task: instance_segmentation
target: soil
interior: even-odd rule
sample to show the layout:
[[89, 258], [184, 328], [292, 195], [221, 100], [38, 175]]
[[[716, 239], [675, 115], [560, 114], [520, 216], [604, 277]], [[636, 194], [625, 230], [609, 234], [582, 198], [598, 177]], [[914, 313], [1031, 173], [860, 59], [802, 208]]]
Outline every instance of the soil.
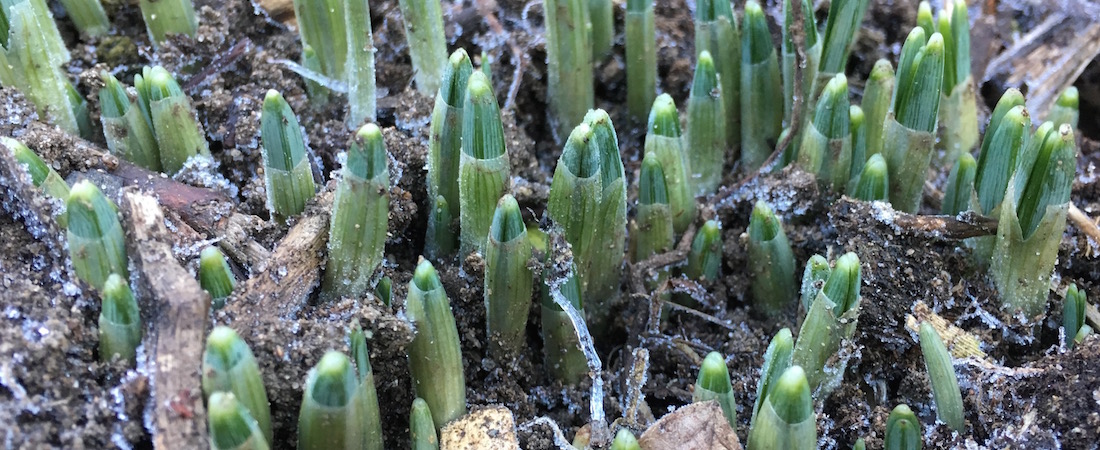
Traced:
[[[596, 347], [602, 361], [606, 417], [639, 430], [690, 400], [699, 363], [710, 350], [726, 354], [739, 409], [737, 435], [746, 436], [764, 349], [779, 328], [797, 329], [802, 314], [793, 307], [779, 319], [760, 318], [749, 306], [750, 278], [744, 236], [753, 202], [768, 201], [783, 220], [799, 267], [813, 254], [858, 253], [863, 269], [861, 313], [855, 339], [844, 347], [848, 362], [841, 385], [816, 403], [821, 448], [849, 448], [861, 436], [871, 448], [881, 447], [887, 415], [894, 405], [906, 402], [922, 420], [928, 448], [1096, 448], [1100, 425], [1100, 338], [1094, 337], [1069, 351], [1058, 344], [1062, 294], [1074, 282], [1096, 299], [1100, 290], [1100, 244], [1071, 225], [1063, 237], [1049, 313], [1030, 340], [1029, 330], [997, 308], [997, 293], [960, 238], [899, 225], [888, 206], [855, 201], [820, 190], [812, 176], [790, 168], [741, 182], [748, 174], [731, 164], [721, 194], [700, 200], [702, 219], [718, 218], [724, 231], [722, 277], [699, 285], [674, 277], [673, 291], [701, 299], [693, 307], [670, 309], [663, 320], [652, 321], [648, 292], [632, 292], [631, 265], [624, 268], [624, 294]], [[408, 284], [424, 244], [428, 206], [424, 178], [428, 124], [434, 100], [415, 91], [397, 2], [390, 0], [372, 3], [379, 98], [378, 119], [391, 157], [390, 226], [383, 274], [393, 281], [391, 305], [374, 296], [321, 304], [313, 291], [324, 262], [325, 225], [309, 235], [295, 235], [312, 223], [326, 223], [338, 155], [351, 135], [342, 120], [346, 103], [339, 93], [320, 106], [309, 103], [303, 81], [282, 62], [299, 60], [298, 33], [247, 0], [197, 0], [200, 28], [197, 38], [175, 37], [154, 52], [132, 2], [104, 2], [116, 28], [109, 37], [79, 38], [59, 7], [54, 10], [74, 58], [68, 67], [93, 112], [98, 110], [99, 70], [109, 70], [126, 83], [145, 63], [165, 65], [192, 97], [218, 165], [214, 172], [182, 174], [176, 180], [203, 188], [181, 193], [172, 180], [124, 176], [127, 165], [104, 152], [102, 138], [86, 142], [41, 123], [20, 93], [0, 88], [4, 115], [0, 132], [24, 141], [70, 181], [92, 178], [117, 202], [121, 186], [137, 184], [159, 196], [172, 230], [177, 261], [194, 274], [199, 250], [220, 238], [241, 251], [230, 255], [241, 284], [224, 309], [212, 313], [206, 325], [227, 324], [238, 330], [258, 358], [272, 408], [276, 448], [294, 448], [298, 409], [306, 373], [327, 349], [346, 350], [346, 325], [359, 320], [367, 334], [388, 448], [406, 448], [411, 387], [405, 350], [415, 332], [401, 313]], [[150, 359], [142, 347], [136, 368], [98, 360], [98, 302], [89, 289], [72, 276], [62, 233], [48, 212], [57, 206], [35, 193], [1, 156], [0, 277], [4, 327], [0, 327], [0, 427], [10, 448], [150, 448], [154, 427]], [[541, 5], [515, 0], [499, 0], [487, 8], [461, 3], [444, 5], [450, 47], [492, 55], [494, 88], [502, 108], [515, 192], [529, 222], [542, 221], [550, 179], [560, 151], [546, 116], [546, 74]], [[525, 351], [509, 362], [487, 357], [482, 293], [483, 260], [475, 253], [436, 265], [458, 321], [470, 405], [503, 404], [514, 413], [523, 449], [555, 448], [555, 433], [569, 439], [589, 422], [590, 380], [571, 387], [549, 378], [543, 364], [538, 301], [532, 301]], [[259, 111], [267, 89], [282, 91], [305, 129], [321, 190], [304, 213], [285, 225], [268, 220], [259, 143]], [[955, 360], [967, 414], [968, 432], [955, 434], [937, 421], [915, 332], [905, 324], [920, 304], [979, 339], [986, 357]], [[656, 5], [659, 88], [684, 106], [693, 71], [691, 7], [663, 0]], [[874, 0], [848, 66], [854, 95], [861, 95], [862, 80], [879, 57], [894, 60], [916, 9], [890, 0]], [[1072, 201], [1090, 217], [1100, 215], [1099, 145], [1100, 67], [1095, 61], [1079, 79], [1082, 101], [1080, 154]], [[596, 65], [597, 106], [607, 109], [617, 127], [629, 183], [634, 184], [644, 130], [626, 116], [621, 33], [613, 54]], [[1036, 11], [1017, 11], [1005, 6], [995, 10], [993, 22], [974, 29], [976, 48], [1007, 38], [1006, 20], [1032, 27]], [[628, 403], [637, 348], [649, 351], [641, 405]], [[927, 193], [922, 213], [935, 214], [936, 197]], [[229, 217], [246, 224], [231, 236], [225, 224]], [[980, 74], [989, 55], [975, 55], [975, 72]], [[984, 106], [992, 106], [997, 97], [981, 96]], [[769, 17], [781, 17], [769, 1]]]

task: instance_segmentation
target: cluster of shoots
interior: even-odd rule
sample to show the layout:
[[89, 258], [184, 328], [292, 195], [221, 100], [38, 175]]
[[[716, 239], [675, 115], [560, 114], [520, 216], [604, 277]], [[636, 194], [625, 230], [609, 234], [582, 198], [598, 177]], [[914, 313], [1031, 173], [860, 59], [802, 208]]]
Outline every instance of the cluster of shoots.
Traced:
[[[485, 258], [484, 297], [488, 353], [503, 362], [524, 352], [530, 304], [538, 287], [547, 371], [565, 383], [575, 383], [589, 374], [571, 316], [559, 305], [572, 305], [594, 329], [604, 329], [620, 290], [622, 264], [627, 255], [636, 263], [665, 252], [697, 221], [696, 197], [716, 193], [728, 162], [738, 160], [743, 171], [761, 169], [797, 115], [805, 120], [779, 163], [797, 165], [834, 192], [870, 201], [889, 201], [898, 210], [916, 213], [937, 143], [951, 169], [942, 213], [974, 212], [999, 218], [998, 236], [967, 241], [979, 261], [990, 264], [1005, 309], [1034, 317], [1044, 313], [1076, 165], [1077, 90], [1063, 92], [1035, 134], [1020, 91], [1008, 90], [994, 109], [976, 159], [970, 152], [978, 143], [974, 80], [970, 73], [967, 3], [954, 1], [935, 20], [924, 2], [896, 65], [878, 60], [868, 78], [860, 106], [852, 103], [845, 68], [868, 0], [833, 0], [821, 35], [809, 0], [786, 0], [778, 53], [761, 4], [748, 0], [740, 24], [729, 2], [700, 0], [695, 9], [695, 71], [686, 111], [686, 133], [671, 95], [657, 95], [654, 1], [626, 1], [627, 111], [637, 121], [648, 118], [633, 221], [628, 225], [626, 179], [613, 124], [605, 110], [594, 110], [593, 69], [614, 45], [613, 3], [608, 0], [544, 0], [551, 123], [564, 146], [552, 180], [546, 212], [561, 231], [573, 258], [569, 276], [558, 280], [545, 269], [538, 284], [529, 261], [543, 250], [549, 268], [553, 251], [541, 231], [528, 229], [516, 198], [508, 193], [512, 170], [486, 52], [477, 71], [465, 50], [447, 51], [439, 0], [399, 1], [418, 91], [435, 97], [427, 161], [429, 214], [425, 251], [409, 283], [404, 313], [416, 330], [407, 352], [415, 396], [408, 422], [413, 449], [439, 448], [438, 429], [468, 412], [459, 333], [442, 281], [433, 264], [478, 251]], [[854, 252], [830, 261], [818, 254], [807, 260], [799, 291], [792, 249], [779, 218], [765, 202], [755, 203], [747, 230], [754, 312], [773, 319], [798, 306], [806, 313], [796, 338], [784, 327], [768, 345], [750, 418], [748, 449], [812, 449], [818, 444], [814, 398], [825, 396], [840, 383], [860, 313], [861, 265]], [[389, 305], [391, 280], [377, 277], [387, 236], [390, 182], [389, 155], [375, 117], [375, 79], [369, 3], [365, 0], [295, 0], [308, 91], [315, 102], [327, 102], [329, 90], [348, 91], [348, 128], [357, 130], [339, 160], [321, 299], [360, 298], [371, 291]], [[64, 203], [56, 219], [67, 228], [74, 273], [101, 295], [100, 356], [134, 361], [142, 336], [140, 312], [128, 282], [126, 249], [116, 207], [89, 181], [72, 187], [23, 144], [3, 138], [41, 192]], [[166, 70], [157, 66], [134, 77], [132, 91], [106, 71], [99, 94], [104, 135], [110, 152], [149, 170], [175, 175], [194, 157], [210, 158], [208, 144], [189, 98]], [[300, 448], [383, 448], [379, 409], [364, 333], [356, 322], [349, 331], [349, 353], [326, 352], [305, 380], [298, 432]], [[4, 9], [0, 32], [0, 83], [21, 89], [44, 117], [72, 133], [88, 134], [87, 107], [61, 68], [70, 58], [43, 0], [0, 0]], [[257, 361], [246, 343], [229, 327], [216, 327], [207, 340], [202, 369], [212, 447], [266, 449], [273, 444], [271, 416]], [[268, 209], [273, 220], [284, 223], [301, 212], [317, 191], [303, 130], [286, 100], [274, 89], [265, 96], [260, 123]], [[950, 354], [931, 325], [923, 323], [919, 334], [938, 419], [956, 431], [964, 430], [963, 405]], [[155, 45], [173, 34], [195, 35], [197, 22], [190, 0], [141, 0], [140, 6]], [[737, 429], [737, 404], [724, 356], [713, 351], [702, 362], [692, 401], [717, 401], [731, 427]], [[720, 224], [712, 219], [697, 230], [682, 276], [711, 282], [719, 277], [723, 244]], [[218, 308], [231, 296], [237, 280], [223, 253], [211, 246], [200, 255], [199, 280]], [[887, 448], [920, 448], [921, 425], [907, 405], [898, 405], [890, 415], [885, 432]], [[1072, 285], [1065, 295], [1063, 322], [1066, 344], [1071, 347], [1093, 331], [1084, 322], [1085, 294]], [[81, 33], [97, 36], [111, 27], [98, 0], [63, 0]], [[611, 448], [639, 448], [631, 431], [621, 429]], [[673, 275], [667, 267], [645, 282], [654, 290]], [[800, 85], [794, 76], [801, 56], [806, 58]], [[795, 33], [795, 8], [801, 8], [801, 30]], [[800, 34], [804, 54], [795, 51], [795, 34]]]
[[460, 215], [458, 170], [462, 144], [462, 123], [464, 102], [468, 81], [474, 69], [466, 50], [458, 49], [450, 56], [444, 69], [431, 119], [427, 168], [428, 174], [428, 193], [431, 204], [425, 247], [425, 254], [434, 260], [455, 251], [457, 247], [457, 226], [453, 223]]
[[[25, 95], [35, 107], [40, 117], [72, 134], [91, 140], [95, 136], [86, 101], [74, 86], [65, 69], [71, 58], [52, 14], [45, 0], [4, 0], [0, 5], [0, 85], [16, 89]], [[155, 48], [173, 34], [195, 37], [198, 23], [191, 0], [140, 0], [139, 5], [152, 43]], [[111, 24], [100, 0], [61, 0], [61, 5], [79, 33], [88, 37], [103, 36], [111, 30]], [[125, 113], [125, 107], [120, 114], [110, 117], [119, 117]], [[123, 132], [116, 128], [116, 134]]]
[[882, 152], [886, 160], [890, 178], [889, 200], [895, 209], [912, 213], [920, 207], [926, 173], [932, 158], [938, 119], [944, 60], [944, 38], [938, 32], [928, 36], [923, 28], [917, 27], [910, 32], [903, 46], [898, 66], [890, 111], [884, 123], [882, 134], [883, 147]]
[[10, 151], [16, 162], [24, 167], [32, 184], [56, 206], [54, 218], [61, 227], [65, 228], [73, 271], [78, 278], [92, 288], [101, 298], [101, 308], [98, 320], [100, 358], [106, 362], [115, 358], [133, 363], [142, 338], [143, 330], [139, 307], [129, 284], [128, 262], [123, 231], [116, 206], [92, 183], [86, 180], [76, 183], [72, 188], [34, 152], [19, 141], [6, 137], [0, 137], [0, 151]]
[[1093, 333], [1093, 329], [1085, 323], [1087, 300], [1084, 290], [1079, 290], [1076, 284], [1071, 284], [1067, 289], [1063, 305], [1063, 329], [1065, 345], [1070, 348], [1082, 342], [1087, 337]]
[[328, 351], [307, 375], [298, 425], [298, 448], [315, 450], [330, 449], [360, 449], [381, 450], [384, 446], [382, 437], [380, 413], [375, 385], [364, 334], [356, 321], [349, 331], [350, 356], [334, 350]]
[[[796, 342], [789, 328], [784, 328], [774, 336], [766, 350], [756, 393], [756, 402], [752, 404], [747, 449], [814, 449], [817, 445], [817, 425], [814, 404], [814, 397], [824, 398], [839, 382], [839, 374], [843, 374], [846, 356], [838, 354], [844, 340], [852, 340], [858, 319], [861, 281], [859, 259], [850, 252], [838, 259], [832, 268], [824, 257], [816, 255], [807, 263], [802, 292], [803, 299], [808, 299], [806, 315]], [[736, 406], [728, 370], [721, 354], [715, 352], [707, 355], [702, 363], [693, 396], [694, 401], [718, 401], [732, 429], [737, 424]], [[779, 226], [771, 209], [758, 202], [750, 224], [750, 242], [756, 241], [759, 230], [753, 232], [753, 227]], [[784, 300], [797, 298], [795, 292], [785, 292], [781, 298], [776, 291], [775, 296]], [[776, 286], [793, 285], [793, 280], [771, 282]], [[781, 304], [777, 306], [781, 313], [786, 306]], [[793, 277], [792, 270], [787, 270], [786, 276]], [[757, 306], [775, 309], [775, 305]]]
[[566, 240], [572, 246], [576, 276], [581, 298], [593, 300], [588, 306], [589, 321], [595, 326], [603, 323], [619, 291], [622, 263], [624, 259], [627, 222], [626, 184], [615, 129], [607, 113], [602, 110], [593, 110], [586, 114], [583, 121], [573, 129], [564, 147], [553, 176], [547, 207], [547, 215], [563, 227]]
[[939, 12], [934, 27], [930, 7], [927, 2], [922, 2], [918, 10], [918, 25], [930, 36], [937, 31], [944, 39], [944, 59], [940, 113], [939, 145], [944, 151], [944, 161], [950, 164], [964, 153], [969, 153], [978, 142], [976, 94], [976, 86], [971, 71], [970, 44], [970, 25], [966, 1], [959, 0], [952, 2], [944, 2], [945, 9]]
[[1049, 286], [1066, 222], [1070, 201], [1070, 192], [1075, 176], [1077, 151], [1073, 128], [1067, 123], [1057, 127], [1050, 121], [1040, 126], [1019, 156], [1014, 173], [1009, 180], [999, 212], [998, 231], [992, 254], [991, 269], [994, 282], [1002, 299], [1002, 308], [1014, 313], [1020, 313], [1029, 319], [1044, 315], [1048, 306]]
[[0, 3], [0, 85], [18, 90], [34, 105], [40, 117], [72, 134], [90, 137], [90, 125], [85, 101], [76, 91], [64, 68], [71, 59], [45, 0], [5, 0]]
[[[374, 53], [369, 1], [365, 0], [294, 0], [294, 9], [302, 44], [302, 66], [306, 69], [310, 96], [315, 103], [322, 104], [328, 101], [329, 89], [340, 87], [347, 91], [348, 113], [345, 123], [351, 131], [368, 122], [374, 122], [376, 117], [376, 87]], [[417, 1], [411, 0], [400, 3], [407, 29], [416, 31], [409, 33], [410, 49], [418, 76], [417, 83], [422, 93], [432, 92], [437, 85], [446, 49], [443, 40], [441, 12], [438, 0]]]
[[432, 116], [427, 168], [428, 172], [428, 191], [431, 204], [425, 250], [429, 258], [438, 261], [453, 254], [457, 247], [465, 254], [474, 250], [481, 251], [487, 241], [498, 201], [507, 191], [511, 168], [505, 142], [500, 110], [488, 76], [482, 71], [474, 71], [469, 57], [465, 50], [459, 49], [452, 54], [445, 65]]
[[159, 171], [172, 175], [182, 170], [190, 158], [211, 158], [204, 132], [189, 98], [169, 72], [161, 66], [146, 67], [133, 80], [136, 98], [131, 99], [125, 87], [112, 75], [106, 72], [100, 74], [105, 84], [99, 93], [103, 130], [110, 152], [122, 158], [152, 171]]
[[861, 268], [859, 258], [853, 253], [847, 253], [836, 260], [831, 268], [823, 257], [813, 256], [807, 263], [803, 278], [802, 297], [806, 311], [792, 355], [792, 363], [803, 368], [811, 386], [816, 391], [828, 392], [838, 383], [846, 361], [845, 357], [835, 358], [844, 342], [853, 339], [860, 312]]
[[106, 362], [116, 357], [124, 361], [134, 362], [143, 332], [139, 306], [128, 283], [128, 263], [124, 237], [116, 206], [91, 182], [84, 180], [73, 185], [66, 201], [67, 237], [73, 270], [78, 278], [92, 287], [101, 297], [101, 310], [99, 318], [100, 358]]
[[[980, 267], [989, 267], [1001, 299], [1002, 308], [1011, 313], [1020, 313], [1028, 321], [1046, 313], [1050, 277], [1053, 271], [1069, 205], [1069, 197], [1076, 168], [1076, 145], [1073, 126], [1070, 122], [1076, 111], [1054, 106], [1051, 117], [1063, 123], [1045, 122], [1032, 132], [1032, 118], [1025, 106], [1024, 96], [1017, 89], [1009, 89], [1001, 97], [991, 115], [976, 159], [966, 151], [959, 155], [950, 173], [941, 212], [952, 215], [967, 211], [995, 218], [998, 222], [998, 235], [971, 238], [966, 241], [974, 260]], [[894, 171], [891, 165], [890, 189], [894, 192]], [[921, 34], [923, 29], [918, 27], [910, 36]]]

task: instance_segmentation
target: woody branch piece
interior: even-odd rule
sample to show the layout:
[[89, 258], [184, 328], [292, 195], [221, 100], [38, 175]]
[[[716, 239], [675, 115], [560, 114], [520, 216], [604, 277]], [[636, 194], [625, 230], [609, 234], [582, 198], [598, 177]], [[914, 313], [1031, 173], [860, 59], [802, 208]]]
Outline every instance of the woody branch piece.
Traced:
[[201, 376], [203, 345], [210, 302], [209, 296], [185, 268], [179, 265], [172, 251], [172, 236], [165, 226], [164, 214], [155, 198], [131, 187], [126, 188], [120, 205], [128, 237], [127, 246], [137, 273], [136, 287], [140, 297], [153, 307], [144, 310], [153, 325], [151, 332], [146, 335], [145, 347], [155, 363], [154, 420], [153, 441], [155, 449], [183, 449], [200, 448], [208, 445], [205, 412], [202, 399]]
[[863, 213], [868, 214], [872, 219], [892, 226], [898, 233], [934, 237], [946, 239], [963, 239], [980, 236], [995, 235], [997, 228], [997, 220], [969, 212], [965, 212], [955, 217], [943, 216], [909, 214], [894, 210], [887, 204], [883, 202], [868, 204], [845, 197], [839, 200], [835, 210], [858, 214]]
[[316, 204], [307, 207], [296, 223], [276, 246], [274, 251], [267, 260], [253, 270], [253, 275], [235, 297], [243, 301], [228, 300], [227, 309], [240, 313], [258, 308], [269, 311], [275, 311], [279, 317], [292, 317], [307, 302], [310, 292], [319, 284], [322, 262], [328, 235], [330, 214], [333, 197], [331, 192], [322, 192], [315, 197]]

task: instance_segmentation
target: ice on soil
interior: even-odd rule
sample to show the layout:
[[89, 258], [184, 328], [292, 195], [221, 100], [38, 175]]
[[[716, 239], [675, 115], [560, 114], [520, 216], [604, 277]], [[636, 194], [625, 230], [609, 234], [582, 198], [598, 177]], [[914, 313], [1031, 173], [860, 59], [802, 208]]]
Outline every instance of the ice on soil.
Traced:
[[415, 137], [422, 135], [428, 128], [430, 121], [430, 116], [406, 118], [399, 114], [395, 117], [395, 124], [398, 129], [408, 132]]
[[196, 186], [209, 188], [222, 193], [233, 199], [238, 198], [239, 191], [238, 187], [223, 176], [218, 172], [219, 164], [215, 159], [204, 155], [194, 155], [187, 159], [181, 169], [172, 178], [177, 181]]

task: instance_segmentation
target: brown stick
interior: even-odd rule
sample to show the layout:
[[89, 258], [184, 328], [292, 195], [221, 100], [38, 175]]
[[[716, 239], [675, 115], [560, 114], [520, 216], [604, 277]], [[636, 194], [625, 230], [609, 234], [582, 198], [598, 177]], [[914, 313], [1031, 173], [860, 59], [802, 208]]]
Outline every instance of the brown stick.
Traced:
[[690, 251], [691, 244], [697, 228], [692, 224], [685, 232], [677, 246], [674, 250], [652, 256], [635, 264], [630, 265], [632, 276], [631, 285], [633, 292], [643, 294], [647, 291], [642, 281], [647, 272], [654, 269], [672, 265], [686, 260]]
[[837, 202], [834, 211], [842, 211], [842, 213], [863, 212], [868, 209], [876, 221], [894, 226], [896, 230], [902, 233], [928, 236], [949, 239], [963, 239], [996, 234], [997, 226], [997, 220], [969, 212], [965, 212], [956, 217], [937, 215], [925, 215], [909, 214], [894, 210], [887, 204], [882, 202], [874, 202], [868, 206], [858, 201], [845, 197]]
[[1100, 24], [1091, 18], [1099, 10], [1094, 2], [1078, 1], [1067, 3], [1068, 8], [1059, 6], [1062, 2], [1043, 2], [1036, 2], [1035, 6], [1052, 11], [1042, 22], [991, 61], [986, 69], [983, 79], [993, 81], [1002, 86], [1018, 86], [1028, 92], [1027, 109], [1034, 115], [1046, 115], [1062, 91], [1073, 84], [1100, 52]]
[[171, 236], [164, 225], [164, 215], [156, 199], [131, 187], [125, 189], [121, 206], [128, 235], [127, 248], [137, 270], [137, 291], [144, 304], [144, 314], [153, 325], [145, 338], [146, 346], [155, 365], [153, 376], [155, 389], [153, 394], [155, 420], [154, 449], [191, 449], [207, 447], [206, 418], [201, 391], [201, 363], [210, 299], [186, 270], [180, 266], [172, 252]]
[[[152, 193], [159, 202], [162, 207], [175, 213], [190, 226], [198, 231], [209, 234], [223, 227], [233, 209], [231, 201], [222, 193], [205, 188], [191, 186], [153, 172], [125, 161], [116, 159], [114, 168], [109, 174], [119, 178], [125, 186], [135, 186], [143, 191]], [[115, 156], [104, 153], [104, 157], [109, 159]]]
[[272, 312], [280, 317], [293, 317], [307, 301], [310, 293], [318, 283], [320, 277], [322, 258], [327, 240], [332, 197], [332, 193], [324, 192], [317, 195], [317, 204], [307, 210], [279, 243], [269, 259], [253, 269], [254, 275], [247, 281], [239, 296], [242, 301], [230, 301], [228, 309], [242, 308], [246, 311], [258, 308]]
[[1100, 312], [1095, 305], [1087, 304], [1086, 307], [1086, 315], [1087, 321], [1091, 323], [1093, 328], [1100, 331]]
[[1067, 216], [1071, 223], [1073, 223], [1075, 227], [1094, 241], [1100, 244], [1100, 229], [1091, 217], [1090, 217], [1071, 202]]
[[645, 427], [649, 423], [644, 423], [639, 417], [641, 408], [645, 401], [645, 396], [643, 389], [645, 382], [648, 377], [649, 359], [649, 353], [647, 349], [643, 348], [636, 348], [633, 352], [633, 361], [632, 368], [626, 381], [627, 401], [626, 411], [624, 413], [624, 418], [627, 424], [640, 428]]

